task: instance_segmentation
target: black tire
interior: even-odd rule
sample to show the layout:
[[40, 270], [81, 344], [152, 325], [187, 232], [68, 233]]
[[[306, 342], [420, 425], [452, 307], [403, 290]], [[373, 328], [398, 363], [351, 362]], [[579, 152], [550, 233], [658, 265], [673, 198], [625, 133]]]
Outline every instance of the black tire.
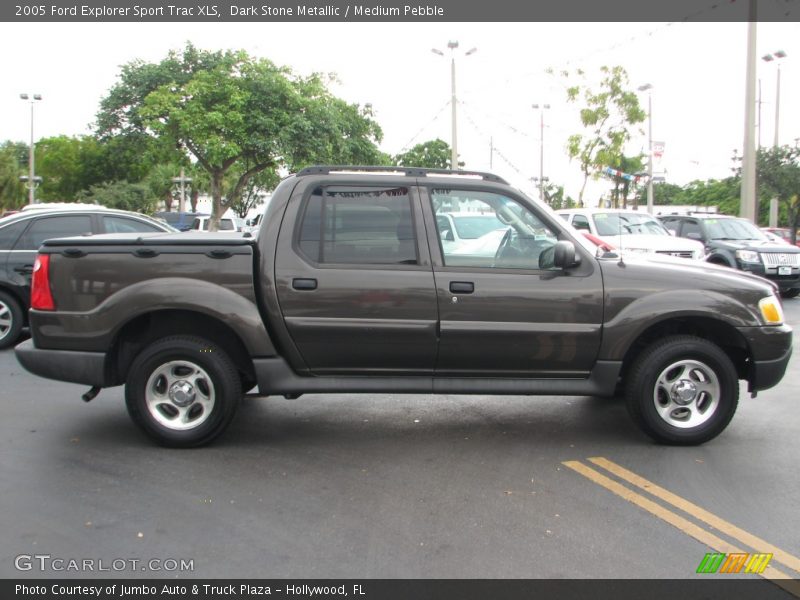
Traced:
[[14, 346], [19, 339], [24, 320], [24, 315], [23, 310], [17, 300], [12, 296], [5, 292], [0, 291], [0, 350]]
[[233, 362], [219, 346], [200, 337], [188, 336], [175, 336], [162, 339], [149, 345], [137, 355], [128, 373], [125, 391], [127, 409], [134, 422], [159, 444], [171, 447], [194, 447], [210, 443], [226, 429], [236, 412], [242, 395], [240, 376]]
[[651, 345], [642, 352], [631, 368], [626, 383], [626, 400], [629, 413], [642, 430], [659, 443], [674, 445], [698, 445], [713, 439], [725, 429], [735, 413], [738, 404], [739, 386], [736, 369], [728, 356], [716, 345], [704, 339], [687, 335], [668, 337]]
[[800, 294], [800, 288], [791, 288], [793, 289], [782, 290], [780, 293], [782, 297], [787, 299], [794, 298]]

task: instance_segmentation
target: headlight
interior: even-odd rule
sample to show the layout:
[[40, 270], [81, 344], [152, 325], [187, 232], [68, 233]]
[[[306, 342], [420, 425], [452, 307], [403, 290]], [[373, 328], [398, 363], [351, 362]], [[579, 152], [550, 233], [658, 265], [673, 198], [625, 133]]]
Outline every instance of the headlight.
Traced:
[[693, 252], [693, 258], [697, 260], [702, 260], [705, 256], [705, 252], [704, 248], [700, 248], [702, 249], [698, 249]]
[[746, 250], [737, 250], [735, 254], [737, 258], [743, 262], [748, 263], [760, 263], [760, 258], [758, 252], [754, 251]]
[[782, 306], [778, 298], [773, 295], [761, 299], [758, 304], [762, 317], [766, 325], [781, 325], [784, 321], [784, 316]]

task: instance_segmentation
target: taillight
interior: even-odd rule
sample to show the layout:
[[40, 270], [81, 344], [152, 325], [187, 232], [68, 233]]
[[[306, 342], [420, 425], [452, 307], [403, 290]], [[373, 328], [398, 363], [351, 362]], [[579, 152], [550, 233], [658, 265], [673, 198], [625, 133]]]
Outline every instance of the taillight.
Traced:
[[55, 310], [55, 304], [51, 293], [49, 279], [49, 270], [50, 254], [39, 254], [36, 259], [34, 264], [31, 287], [31, 308], [38, 310]]

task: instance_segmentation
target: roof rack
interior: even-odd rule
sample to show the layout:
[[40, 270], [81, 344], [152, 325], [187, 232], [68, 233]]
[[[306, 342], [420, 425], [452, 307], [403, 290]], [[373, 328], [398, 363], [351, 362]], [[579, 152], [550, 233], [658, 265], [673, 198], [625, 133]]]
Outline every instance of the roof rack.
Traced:
[[357, 173], [362, 172], [372, 173], [403, 174], [408, 177], [426, 177], [432, 175], [479, 177], [484, 180], [508, 185], [507, 181], [500, 177], [489, 172], [410, 167], [388, 166], [376, 166], [313, 166], [307, 167], [296, 173], [297, 177], [313, 175], [325, 175], [337, 172]]

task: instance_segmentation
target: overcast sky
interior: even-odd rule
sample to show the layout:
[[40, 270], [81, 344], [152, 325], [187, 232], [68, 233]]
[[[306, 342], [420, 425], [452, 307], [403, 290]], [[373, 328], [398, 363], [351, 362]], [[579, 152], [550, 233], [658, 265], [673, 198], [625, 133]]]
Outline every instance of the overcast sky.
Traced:
[[[662, 166], [668, 181], [682, 185], [696, 178], [721, 178], [729, 175], [734, 147], [741, 153], [743, 137], [747, 25], [743, 23], [488, 23], [376, 23], [184, 23], [180, 24], [92, 23], [0, 24], [0, 82], [0, 140], [30, 140], [30, 107], [18, 97], [23, 92], [43, 94], [44, 100], [35, 107], [35, 137], [88, 134], [100, 101], [115, 81], [121, 65], [135, 59], [158, 62], [171, 49], [180, 49], [187, 40], [204, 49], [243, 49], [305, 74], [315, 71], [336, 73], [342, 82], [333, 89], [341, 97], [360, 104], [371, 103], [384, 133], [382, 149], [392, 155], [423, 141], [439, 137], [450, 142], [450, 59], [432, 54], [431, 47], [445, 50], [449, 40], [459, 40], [461, 52], [477, 47], [477, 52], [467, 57], [457, 54], [459, 152], [467, 168], [494, 171], [530, 192], [530, 178], [539, 174], [539, 115], [530, 105], [547, 102], [552, 107], [545, 112], [545, 175], [576, 197], [582, 179], [578, 166], [566, 159], [566, 136], [581, 131], [576, 106], [567, 103], [563, 82], [545, 71], [582, 68], [595, 80], [601, 65], [621, 65], [629, 72], [632, 89], [646, 83], [652, 84], [653, 138], [666, 144]], [[758, 25], [758, 56], [783, 49], [789, 55], [781, 61], [780, 144], [790, 144], [800, 136], [800, 83], [800, 23], [766, 23]], [[771, 146], [774, 135], [776, 80], [776, 64], [757, 61], [762, 89], [762, 144]], [[630, 150], [646, 149], [647, 137], [638, 133]], [[591, 188], [594, 196], [603, 192], [603, 185]], [[496, 152], [490, 154], [490, 137]]]

